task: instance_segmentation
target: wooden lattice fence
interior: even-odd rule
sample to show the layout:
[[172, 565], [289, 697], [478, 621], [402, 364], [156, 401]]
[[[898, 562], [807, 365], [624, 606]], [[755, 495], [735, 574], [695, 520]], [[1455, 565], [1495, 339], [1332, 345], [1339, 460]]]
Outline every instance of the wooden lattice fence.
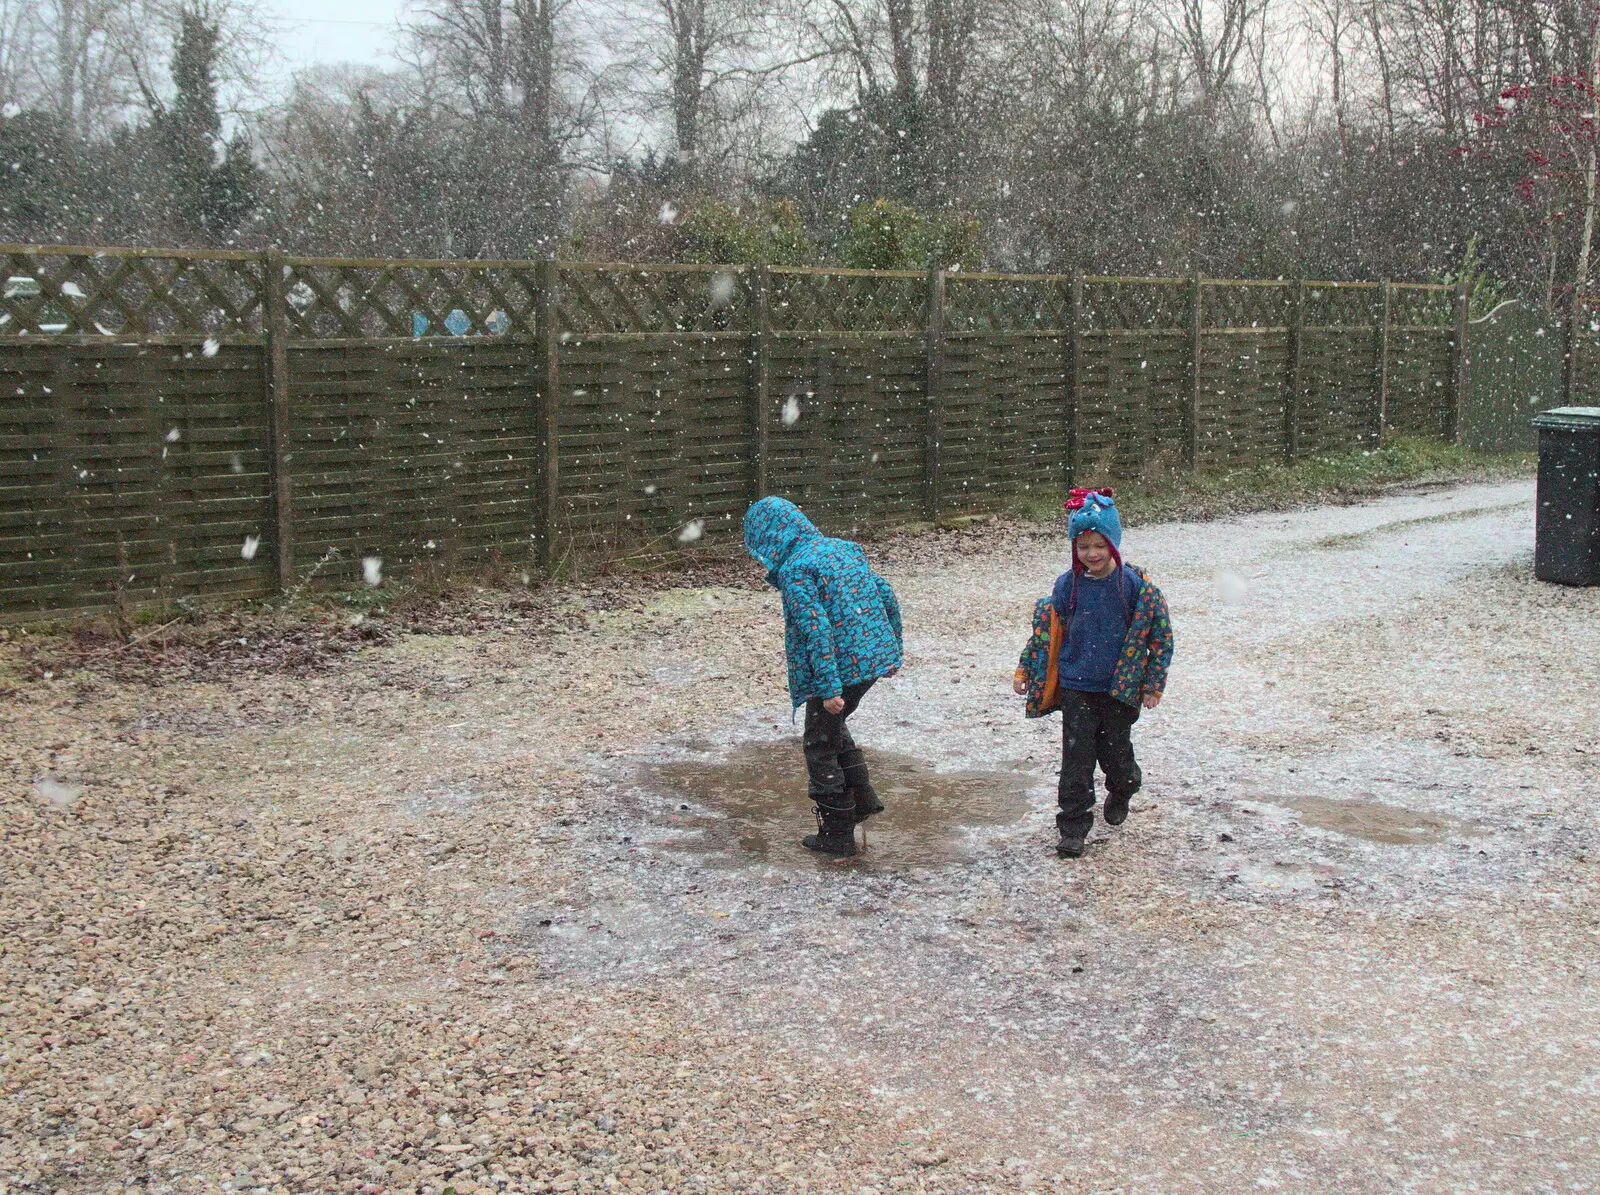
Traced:
[[1170, 468], [1227, 467], [1379, 442], [1387, 430], [1457, 437], [1465, 372], [1463, 295], [1433, 284], [1273, 282], [497, 261], [325, 260], [257, 254], [0, 245], [0, 618], [15, 619], [191, 595], [268, 593], [306, 580], [354, 581], [372, 556], [389, 575], [432, 562], [442, 569], [492, 560], [527, 568], [677, 537], [692, 526], [711, 541], [736, 532], [743, 507], [758, 494], [784, 493], [837, 532], [993, 508], [1020, 495]]

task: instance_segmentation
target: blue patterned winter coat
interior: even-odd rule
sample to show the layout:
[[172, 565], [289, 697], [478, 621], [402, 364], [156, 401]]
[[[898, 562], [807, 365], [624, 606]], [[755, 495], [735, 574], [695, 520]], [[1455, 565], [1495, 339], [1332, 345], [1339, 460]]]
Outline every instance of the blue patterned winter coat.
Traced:
[[903, 662], [902, 627], [899, 606], [890, 585], [871, 570], [862, 547], [852, 542], [825, 537], [791, 501], [771, 496], [751, 505], [744, 518], [744, 543], [751, 555], [768, 570], [766, 580], [782, 593], [790, 697], [795, 708], [813, 696], [825, 699], [842, 695], [844, 686], [880, 678], [899, 668]]

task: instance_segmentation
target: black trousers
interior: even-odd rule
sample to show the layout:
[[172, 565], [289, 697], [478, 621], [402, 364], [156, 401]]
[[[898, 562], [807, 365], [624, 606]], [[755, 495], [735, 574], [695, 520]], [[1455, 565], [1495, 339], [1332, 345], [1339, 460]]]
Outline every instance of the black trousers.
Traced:
[[846, 720], [856, 709], [874, 682], [870, 680], [859, 684], [847, 686], [843, 689], [844, 709], [840, 714], [828, 713], [821, 698], [811, 696], [806, 705], [803, 742], [810, 797], [821, 806], [833, 808], [854, 807], [858, 794], [866, 795], [872, 792], [864, 754], [856, 745], [846, 725]]
[[1109, 794], [1123, 798], [1130, 797], [1141, 788], [1142, 777], [1131, 742], [1131, 730], [1141, 711], [1104, 694], [1062, 690], [1063, 740], [1056, 823], [1062, 837], [1084, 838], [1092, 826], [1095, 801], [1094, 774], [1097, 762], [1104, 773]]

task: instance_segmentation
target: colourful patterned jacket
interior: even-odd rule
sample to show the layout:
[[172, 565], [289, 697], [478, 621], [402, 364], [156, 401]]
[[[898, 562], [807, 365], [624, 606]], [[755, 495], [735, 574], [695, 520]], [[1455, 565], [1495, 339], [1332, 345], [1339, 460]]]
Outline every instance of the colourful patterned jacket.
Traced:
[[745, 548], [768, 570], [767, 580], [782, 593], [790, 697], [796, 708], [813, 695], [825, 699], [842, 695], [842, 687], [887, 676], [903, 664], [901, 612], [891, 586], [871, 569], [862, 548], [853, 542], [825, 537], [791, 501], [771, 496], [754, 504], [745, 514], [744, 529]]
[[[1173, 652], [1173, 635], [1166, 600], [1142, 569], [1128, 565], [1144, 581], [1108, 694], [1124, 704], [1138, 707], [1145, 696], [1163, 693]], [[1051, 596], [1036, 602], [1032, 633], [1019, 661], [1016, 676], [1027, 683], [1026, 717], [1035, 718], [1046, 715], [1060, 708], [1057, 674], [1059, 655], [1066, 636], [1067, 624], [1056, 611]]]

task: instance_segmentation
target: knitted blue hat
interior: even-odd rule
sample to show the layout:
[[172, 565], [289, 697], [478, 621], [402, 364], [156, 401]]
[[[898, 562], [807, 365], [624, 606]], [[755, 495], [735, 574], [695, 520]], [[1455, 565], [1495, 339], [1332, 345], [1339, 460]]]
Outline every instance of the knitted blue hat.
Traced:
[[1119, 550], [1122, 536], [1122, 525], [1112, 489], [1107, 487], [1096, 491], [1081, 489], [1072, 489], [1064, 506], [1069, 515], [1069, 538], [1074, 541], [1086, 531], [1094, 531], [1103, 535], [1115, 550]]

